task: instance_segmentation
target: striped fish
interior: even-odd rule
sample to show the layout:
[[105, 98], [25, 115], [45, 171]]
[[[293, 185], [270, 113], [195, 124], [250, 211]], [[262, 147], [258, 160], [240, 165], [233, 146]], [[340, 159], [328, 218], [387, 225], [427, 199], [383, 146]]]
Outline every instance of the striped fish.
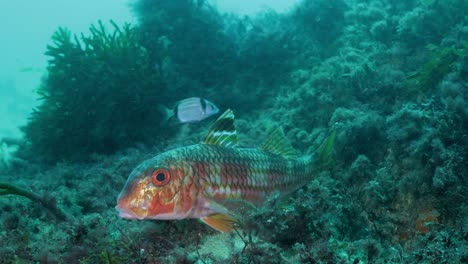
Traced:
[[204, 98], [196, 97], [189, 98], [178, 101], [172, 109], [168, 109], [163, 105], [158, 105], [159, 110], [163, 115], [163, 119], [167, 121], [174, 120], [179, 123], [192, 123], [199, 122], [214, 115], [218, 113], [219, 111], [218, 107], [213, 103]]
[[[242, 208], [261, 205], [271, 193], [278, 191], [283, 195], [290, 193], [304, 185], [311, 180], [317, 167], [310, 157], [296, 158], [296, 152], [287, 141], [281, 129], [275, 129], [259, 148], [237, 148], [237, 136], [234, 124], [234, 113], [230, 110], [226, 110], [216, 121], [202, 143], [168, 151], [145, 161], [133, 170], [118, 198], [116, 209], [121, 217], [129, 219], [154, 219], [171, 220], [189, 218], [197, 218], [217, 230], [223, 232], [229, 231], [236, 227], [240, 218], [238, 211]], [[326, 152], [321, 157], [329, 154], [334, 137], [327, 139], [324, 149]]]

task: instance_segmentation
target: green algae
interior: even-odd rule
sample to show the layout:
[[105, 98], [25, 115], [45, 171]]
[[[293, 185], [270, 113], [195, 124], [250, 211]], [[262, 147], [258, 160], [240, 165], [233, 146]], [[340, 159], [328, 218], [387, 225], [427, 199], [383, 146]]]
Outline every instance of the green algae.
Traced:
[[57, 207], [55, 203], [51, 202], [50, 199], [45, 198], [25, 189], [19, 187], [15, 185], [4, 182], [0, 182], [0, 196], [7, 195], [16, 195], [24, 197], [29, 199], [34, 202], [38, 203], [55, 215], [59, 220], [63, 221], [67, 219], [66, 215], [61, 209]]
[[59, 28], [52, 36], [52, 44], [47, 47], [46, 54], [49, 58], [47, 69], [48, 73], [38, 91], [42, 103], [33, 111], [29, 122], [23, 130], [29, 143], [28, 148], [35, 154], [30, 158], [53, 162], [60, 160], [87, 160], [92, 153], [110, 153], [138, 142], [147, 142], [153, 139], [159, 125], [160, 116], [159, 112], [149, 107], [158, 101], [158, 95], [163, 87], [158, 73], [148, 56], [146, 49], [139, 44], [139, 30], [129, 24], [119, 26], [111, 21], [112, 28], [109, 32], [100, 20], [97, 25], [91, 25], [89, 37], [82, 34], [78, 37], [65, 28]]
[[434, 91], [435, 89], [447, 74], [453, 71], [454, 63], [461, 58], [466, 57], [468, 50], [468, 43], [464, 43], [463, 48], [445, 47], [441, 47], [434, 45], [428, 45], [427, 47], [429, 54], [427, 61], [415, 72], [408, 76], [409, 84], [409, 90], [410, 94], [428, 94]]

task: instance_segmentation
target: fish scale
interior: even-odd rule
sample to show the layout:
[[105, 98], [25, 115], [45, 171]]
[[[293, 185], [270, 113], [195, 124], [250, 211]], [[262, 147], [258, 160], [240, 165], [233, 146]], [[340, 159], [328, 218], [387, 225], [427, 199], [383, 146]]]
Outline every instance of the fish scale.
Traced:
[[[279, 155], [252, 148], [229, 148], [204, 144], [193, 145], [176, 150], [172, 155], [179, 158], [181, 161], [191, 164], [195, 173], [192, 177], [199, 177], [199, 188], [210, 191], [205, 193], [211, 197], [218, 197], [223, 196], [227, 199], [244, 199], [257, 204], [263, 202], [271, 190], [276, 190], [281, 191], [285, 195], [301, 186], [311, 178], [312, 174], [312, 169], [307, 160], [293, 160], [284, 158]], [[234, 195], [232, 189], [240, 189], [241, 197]], [[248, 197], [245, 193], [254, 192], [260, 194], [255, 197]], [[227, 187], [231, 188], [231, 192], [221, 192]], [[222, 168], [232, 166], [226, 170]], [[294, 168], [306, 168], [297, 170]]]
[[[121, 217], [129, 219], [149, 219], [172, 220], [188, 218], [198, 218], [208, 225], [222, 232], [230, 231], [237, 226], [241, 218], [236, 210], [245, 209], [246, 204], [257, 206], [262, 204], [271, 193], [278, 192], [284, 196], [306, 184], [314, 175], [317, 163], [310, 157], [296, 158], [296, 152], [286, 140], [284, 134], [280, 128], [274, 129], [262, 145], [258, 148], [238, 148], [237, 143], [237, 134], [234, 127], [234, 116], [231, 110], [227, 110], [218, 119], [211, 128], [202, 143], [167, 151], [141, 163], [138, 167], [133, 170], [118, 198], [116, 207]], [[331, 150], [334, 138], [334, 133], [331, 139], [327, 139], [319, 160], [326, 161]]]

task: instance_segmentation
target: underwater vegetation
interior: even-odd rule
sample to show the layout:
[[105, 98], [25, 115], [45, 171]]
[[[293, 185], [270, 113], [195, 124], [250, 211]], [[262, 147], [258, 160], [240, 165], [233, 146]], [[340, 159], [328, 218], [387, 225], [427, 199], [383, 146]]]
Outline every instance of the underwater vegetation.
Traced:
[[151, 111], [147, 106], [154, 105], [158, 101], [159, 91], [163, 86], [160, 76], [149, 59], [146, 50], [139, 43], [139, 30], [127, 24], [120, 27], [111, 21], [112, 30], [108, 32], [102, 22], [90, 27], [91, 36], [73, 36], [66, 28], [59, 28], [52, 37], [53, 44], [48, 46], [46, 54], [49, 58], [48, 73], [37, 90], [42, 102], [34, 111], [29, 122], [24, 130], [28, 142], [28, 146], [35, 157], [45, 161], [72, 160], [85, 160], [93, 153], [110, 153], [138, 142], [148, 142], [157, 135], [158, 121], [161, 117], [156, 110]]
[[17, 186], [2, 182], [0, 182], [0, 195], [15, 195], [22, 196], [31, 200], [43, 206], [55, 215], [58, 219], [63, 221], [66, 220], [66, 215], [61, 209], [57, 207], [55, 202], [51, 199], [47, 199], [25, 189], [17, 187]]
[[139, 29], [141, 33], [141, 43], [148, 50], [151, 60], [156, 62], [161, 74], [173, 84], [168, 89], [193, 96], [202, 96], [210, 98], [208, 94], [202, 93], [203, 89], [227, 84], [233, 81], [235, 68], [235, 54], [236, 50], [227, 35], [223, 33], [225, 23], [221, 14], [204, 0], [163, 0], [159, 1], [144, 0], [135, 2], [133, 8], [139, 20]]
[[440, 47], [433, 45], [429, 45], [428, 48], [430, 51], [427, 62], [422, 65], [420, 69], [415, 72], [410, 78], [409, 88], [414, 92], [425, 93], [423, 92], [431, 93], [446, 75], [452, 71], [452, 67], [454, 67], [457, 60], [461, 60], [465, 61], [468, 53], [468, 42], [464, 42], [462, 47], [459, 49], [451, 47]]
[[[288, 12], [279, 14], [269, 10], [251, 18], [219, 13], [207, 0], [138, 0], [132, 8], [139, 21], [138, 25], [94, 24], [88, 34], [74, 35], [66, 29], [57, 29], [46, 52], [50, 59], [48, 70], [38, 91], [43, 99], [24, 129], [25, 137], [16, 155], [7, 150], [4, 160], [19, 159], [0, 169], [0, 240], [0, 263], [365, 263], [468, 263], [468, 135], [468, 69], [467, 65], [468, 2], [463, 0], [417, 0], [401, 1], [379, 0], [303, 0]], [[156, 104], [167, 105], [188, 97], [208, 98], [223, 111], [230, 107], [236, 115], [235, 123], [241, 147], [256, 148], [274, 127], [281, 126], [292, 146], [304, 157], [324, 150], [333, 152], [332, 158], [320, 157], [327, 165], [303, 187], [282, 199], [274, 192], [264, 203], [245, 213], [240, 229], [227, 233], [220, 233], [192, 219], [175, 221], [129, 221], [120, 218], [115, 208], [116, 200], [128, 177], [138, 164], [166, 151], [198, 143], [214, 120], [181, 126], [168, 126], [163, 121]], [[45, 197], [40, 204], [15, 193], [15, 186], [21, 186], [24, 191]], [[66, 214], [66, 219], [60, 222], [43, 206], [48, 202]]]
[[310, 35], [321, 48], [325, 49], [334, 42], [342, 31], [344, 24], [344, 19], [345, 11], [349, 8], [345, 0], [331, 0], [327, 1], [321, 0], [315, 1], [304, 1], [294, 9], [292, 16], [292, 20], [295, 21], [296, 26], [300, 28], [300, 30]]

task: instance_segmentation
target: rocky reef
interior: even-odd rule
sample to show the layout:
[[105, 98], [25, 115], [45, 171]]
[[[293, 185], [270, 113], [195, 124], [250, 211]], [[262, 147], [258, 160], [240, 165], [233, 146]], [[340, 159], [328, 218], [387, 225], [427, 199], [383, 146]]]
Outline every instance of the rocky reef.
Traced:
[[[57, 29], [46, 52], [51, 60], [39, 92], [43, 100], [24, 129], [26, 137], [15, 156], [23, 161], [5, 167], [0, 173], [0, 181], [35, 193], [38, 199], [30, 201], [16, 193], [0, 191], [0, 263], [363, 263], [468, 263], [468, 162], [468, 79], [468, 39], [467, 0], [415, 0], [401, 1], [379, 0], [304, 0], [287, 13], [263, 12], [252, 18], [221, 13], [204, 0], [139, 0], [132, 6], [140, 24], [119, 26], [112, 23], [109, 31], [101, 21], [90, 28], [90, 33], [74, 36], [66, 29]], [[331, 130], [336, 130], [333, 165], [322, 171], [308, 184], [283, 200], [274, 195], [263, 205], [247, 214], [239, 231], [221, 234], [194, 220], [166, 221], [131, 221], [120, 219], [114, 208], [117, 196], [130, 172], [142, 161], [166, 150], [199, 142], [213, 120], [207, 120], [195, 125], [170, 126], [163, 122], [156, 106], [173, 102], [191, 96], [207, 97], [223, 109], [232, 108], [236, 114], [240, 143], [244, 147], [257, 147], [273, 127], [282, 126], [293, 146], [305, 156], [315, 153]], [[43, 202], [67, 215], [58, 218]]]

